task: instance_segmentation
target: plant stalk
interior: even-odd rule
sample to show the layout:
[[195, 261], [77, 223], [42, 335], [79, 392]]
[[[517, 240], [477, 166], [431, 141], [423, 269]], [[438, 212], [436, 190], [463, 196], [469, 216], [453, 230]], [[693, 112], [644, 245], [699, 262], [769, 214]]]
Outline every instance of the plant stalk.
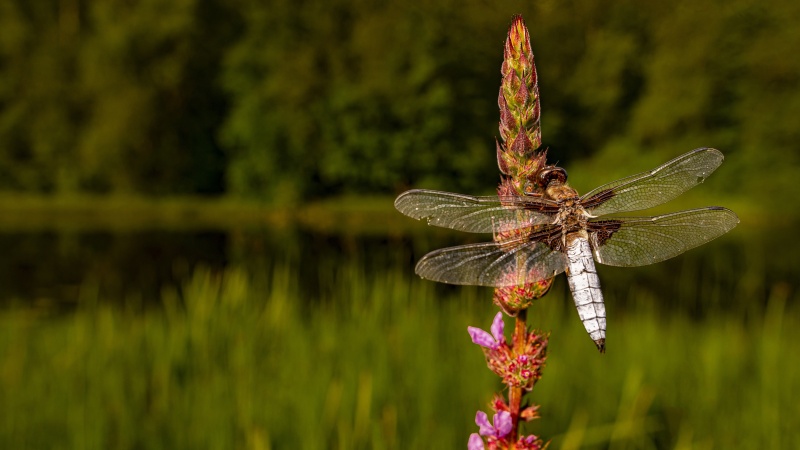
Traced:
[[[509, 386], [509, 407], [512, 420], [512, 428], [510, 438], [513, 449], [518, 437], [518, 431], [519, 421], [522, 404], [522, 399], [524, 392], [522, 386]], [[512, 338], [513, 348], [516, 350], [523, 348], [526, 344], [527, 336], [527, 309], [521, 309], [516, 316], [514, 332]]]

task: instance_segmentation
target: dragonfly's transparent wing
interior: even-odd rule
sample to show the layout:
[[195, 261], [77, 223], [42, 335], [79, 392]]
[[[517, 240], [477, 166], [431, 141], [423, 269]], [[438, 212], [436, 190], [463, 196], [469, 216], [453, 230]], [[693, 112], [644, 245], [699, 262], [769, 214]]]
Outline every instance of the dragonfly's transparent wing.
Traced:
[[553, 216], [558, 210], [558, 205], [554, 202], [536, 197], [516, 197], [502, 198], [495, 196], [480, 197], [430, 190], [411, 190], [401, 194], [395, 201], [395, 207], [404, 214], [416, 219], [427, 219], [428, 224], [468, 232], [485, 233], [530, 227], [535, 225], [553, 222]]
[[588, 225], [596, 261], [606, 265], [627, 267], [647, 265], [668, 259], [714, 239], [729, 231], [737, 225], [739, 220], [734, 212], [722, 207], [708, 207], [699, 209], [684, 211], [653, 217], [642, 217], [620, 218], [590, 221]]
[[614, 213], [641, 210], [656, 206], [672, 199], [702, 182], [721, 164], [724, 157], [718, 150], [711, 148], [699, 148], [672, 160], [655, 169], [606, 184], [587, 193], [580, 200], [588, 213], [594, 216], [599, 216]]
[[416, 267], [416, 273], [423, 278], [446, 283], [465, 285], [498, 286], [513, 286], [546, 279], [564, 271], [567, 264], [567, 258], [563, 253], [553, 250], [544, 243], [521, 239], [521, 240], [501, 243], [493, 242], [466, 245], [441, 249], [429, 253], [420, 260]]

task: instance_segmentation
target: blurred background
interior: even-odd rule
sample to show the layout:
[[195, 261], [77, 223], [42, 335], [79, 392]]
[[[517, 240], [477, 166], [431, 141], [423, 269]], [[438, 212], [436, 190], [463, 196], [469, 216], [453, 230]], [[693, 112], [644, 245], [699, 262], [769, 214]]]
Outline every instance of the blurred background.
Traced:
[[427, 227], [393, 211], [393, 197], [411, 187], [490, 195], [499, 180], [494, 148], [503, 42], [513, 14], [522, 13], [530, 31], [539, 75], [544, 143], [580, 192], [653, 167], [697, 147], [718, 147], [727, 160], [704, 184], [662, 210], [723, 204], [740, 214], [740, 226], [715, 242], [664, 263], [637, 269], [599, 268], [609, 313], [608, 354], [598, 355], [578, 319], [562, 278], [530, 314], [535, 325], [551, 332], [551, 357], [531, 400], [542, 405], [542, 418], [526, 428], [563, 448], [795, 448], [800, 446], [799, 249], [795, 237], [800, 190], [800, 57], [800, 4], [787, 0], [559, 1], [425, 1], [186, 0], [3, 0], [0, 8], [0, 448], [465, 448], [475, 415], [501, 388], [470, 341], [466, 326], [490, 326], [492, 289], [434, 285], [413, 275], [414, 262], [431, 249], [490, 239]]

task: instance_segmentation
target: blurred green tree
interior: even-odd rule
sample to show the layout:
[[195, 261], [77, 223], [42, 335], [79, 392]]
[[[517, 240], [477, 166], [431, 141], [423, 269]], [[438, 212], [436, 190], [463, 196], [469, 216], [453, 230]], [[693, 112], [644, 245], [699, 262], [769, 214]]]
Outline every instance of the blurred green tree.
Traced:
[[[418, 182], [444, 187], [473, 189], [490, 184], [496, 175], [485, 169], [493, 164], [492, 129], [496, 128], [491, 90], [480, 92], [475, 87], [476, 78], [485, 83], [488, 72], [492, 83], [497, 84], [496, 64], [480, 62], [470, 54], [463, 35], [474, 30], [468, 20], [454, 16], [459, 6], [453, 1], [432, 5], [378, 2], [367, 0], [352, 2], [305, 2], [301, 9], [296, 1], [278, 0], [266, 5], [251, 1], [246, 8], [247, 33], [228, 54], [224, 80], [234, 104], [222, 133], [231, 152], [228, 173], [231, 190], [237, 194], [276, 196], [285, 200], [302, 195], [350, 192], [390, 192]], [[500, 59], [497, 48], [493, 59]]]
[[68, 177], [69, 167], [62, 165], [71, 158], [62, 150], [74, 148], [75, 130], [80, 120], [80, 101], [70, 87], [70, 82], [75, 80], [75, 64], [67, 49], [76, 39], [78, 25], [71, 11], [57, 8], [56, 2], [24, 2], [6, 1], [0, 4], [0, 95], [0, 187], [6, 189], [51, 192]]
[[7, 0], [0, 5], [0, 189], [48, 193], [123, 191], [151, 195], [179, 193], [245, 196], [276, 202], [349, 193], [394, 193], [412, 186], [488, 193], [496, 183], [493, 137], [497, 135], [496, 93], [504, 32], [512, 13], [523, 13], [530, 28], [539, 70], [544, 144], [551, 148], [551, 159], [568, 165], [575, 179], [592, 183], [628, 174], [631, 160], [643, 168], [695, 147], [714, 145], [731, 157], [725, 172], [715, 176], [715, 185], [749, 199], [760, 193], [781, 203], [800, 191], [794, 180], [800, 156], [793, 112], [800, 103], [800, 64], [792, 52], [800, 43], [800, 6], [788, 0], [674, 0], [643, 4], [629, 0], [611, 3], [589, 0], [494, 3], [478, 2], [406, 2], [294, 0], [177, 1]]
[[217, 85], [221, 54], [237, 28], [236, 17], [217, 2], [182, 0], [167, 3], [157, 0], [141, 0], [136, 2], [90, 2], [87, 8], [87, 32], [78, 54], [81, 73], [80, 86], [86, 106], [86, 123], [77, 144], [77, 152], [82, 168], [82, 180], [91, 188], [137, 191], [147, 193], [217, 193], [223, 190], [224, 159], [215, 135], [225, 109], [226, 100]]
[[156, 0], [143, 0], [135, 2], [66, 0], [32, 3], [10, 0], [0, 6], [0, 128], [0, 188], [40, 192], [127, 191], [146, 193], [206, 193], [223, 192], [224, 160], [215, 136], [227, 101], [216, 83], [220, 55], [236, 28], [235, 17], [226, 13], [221, 4], [182, 0], [166, 4]]
[[650, 30], [651, 50], [639, 55], [644, 89], [631, 105], [623, 132], [596, 149], [596, 153], [580, 169], [586, 171], [605, 160], [620, 168], [607, 178], [625, 174], [623, 161], [628, 158], [644, 158], [656, 163], [689, 148], [710, 146], [722, 149], [729, 158], [725, 171], [715, 175], [715, 185], [761, 203], [782, 202], [799, 190], [795, 181], [800, 155], [789, 142], [796, 142], [800, 128], [792, 124], [788, 110], [800, 102], [800, 66], [795, 58], [786, 58], [790, 50], [800, 44], [800, 7], [792, 2], [771, 2], [770, 6], [748, 0], [721, 1], [713, 0], [684, 1], [654, 7], [655, 21]]

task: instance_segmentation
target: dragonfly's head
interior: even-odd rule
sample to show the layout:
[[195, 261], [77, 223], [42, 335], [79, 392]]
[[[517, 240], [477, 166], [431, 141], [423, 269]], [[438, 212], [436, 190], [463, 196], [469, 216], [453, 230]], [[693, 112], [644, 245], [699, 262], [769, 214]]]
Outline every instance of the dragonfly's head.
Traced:
[[551, 183], [555, 183], [559, 185], [565, 184], [567, 180], [567, 173], [563, 168], [555, 166], [546, 166], [539, 171], [537, 175], [537, 182], [541, 190], [545, 191]]

